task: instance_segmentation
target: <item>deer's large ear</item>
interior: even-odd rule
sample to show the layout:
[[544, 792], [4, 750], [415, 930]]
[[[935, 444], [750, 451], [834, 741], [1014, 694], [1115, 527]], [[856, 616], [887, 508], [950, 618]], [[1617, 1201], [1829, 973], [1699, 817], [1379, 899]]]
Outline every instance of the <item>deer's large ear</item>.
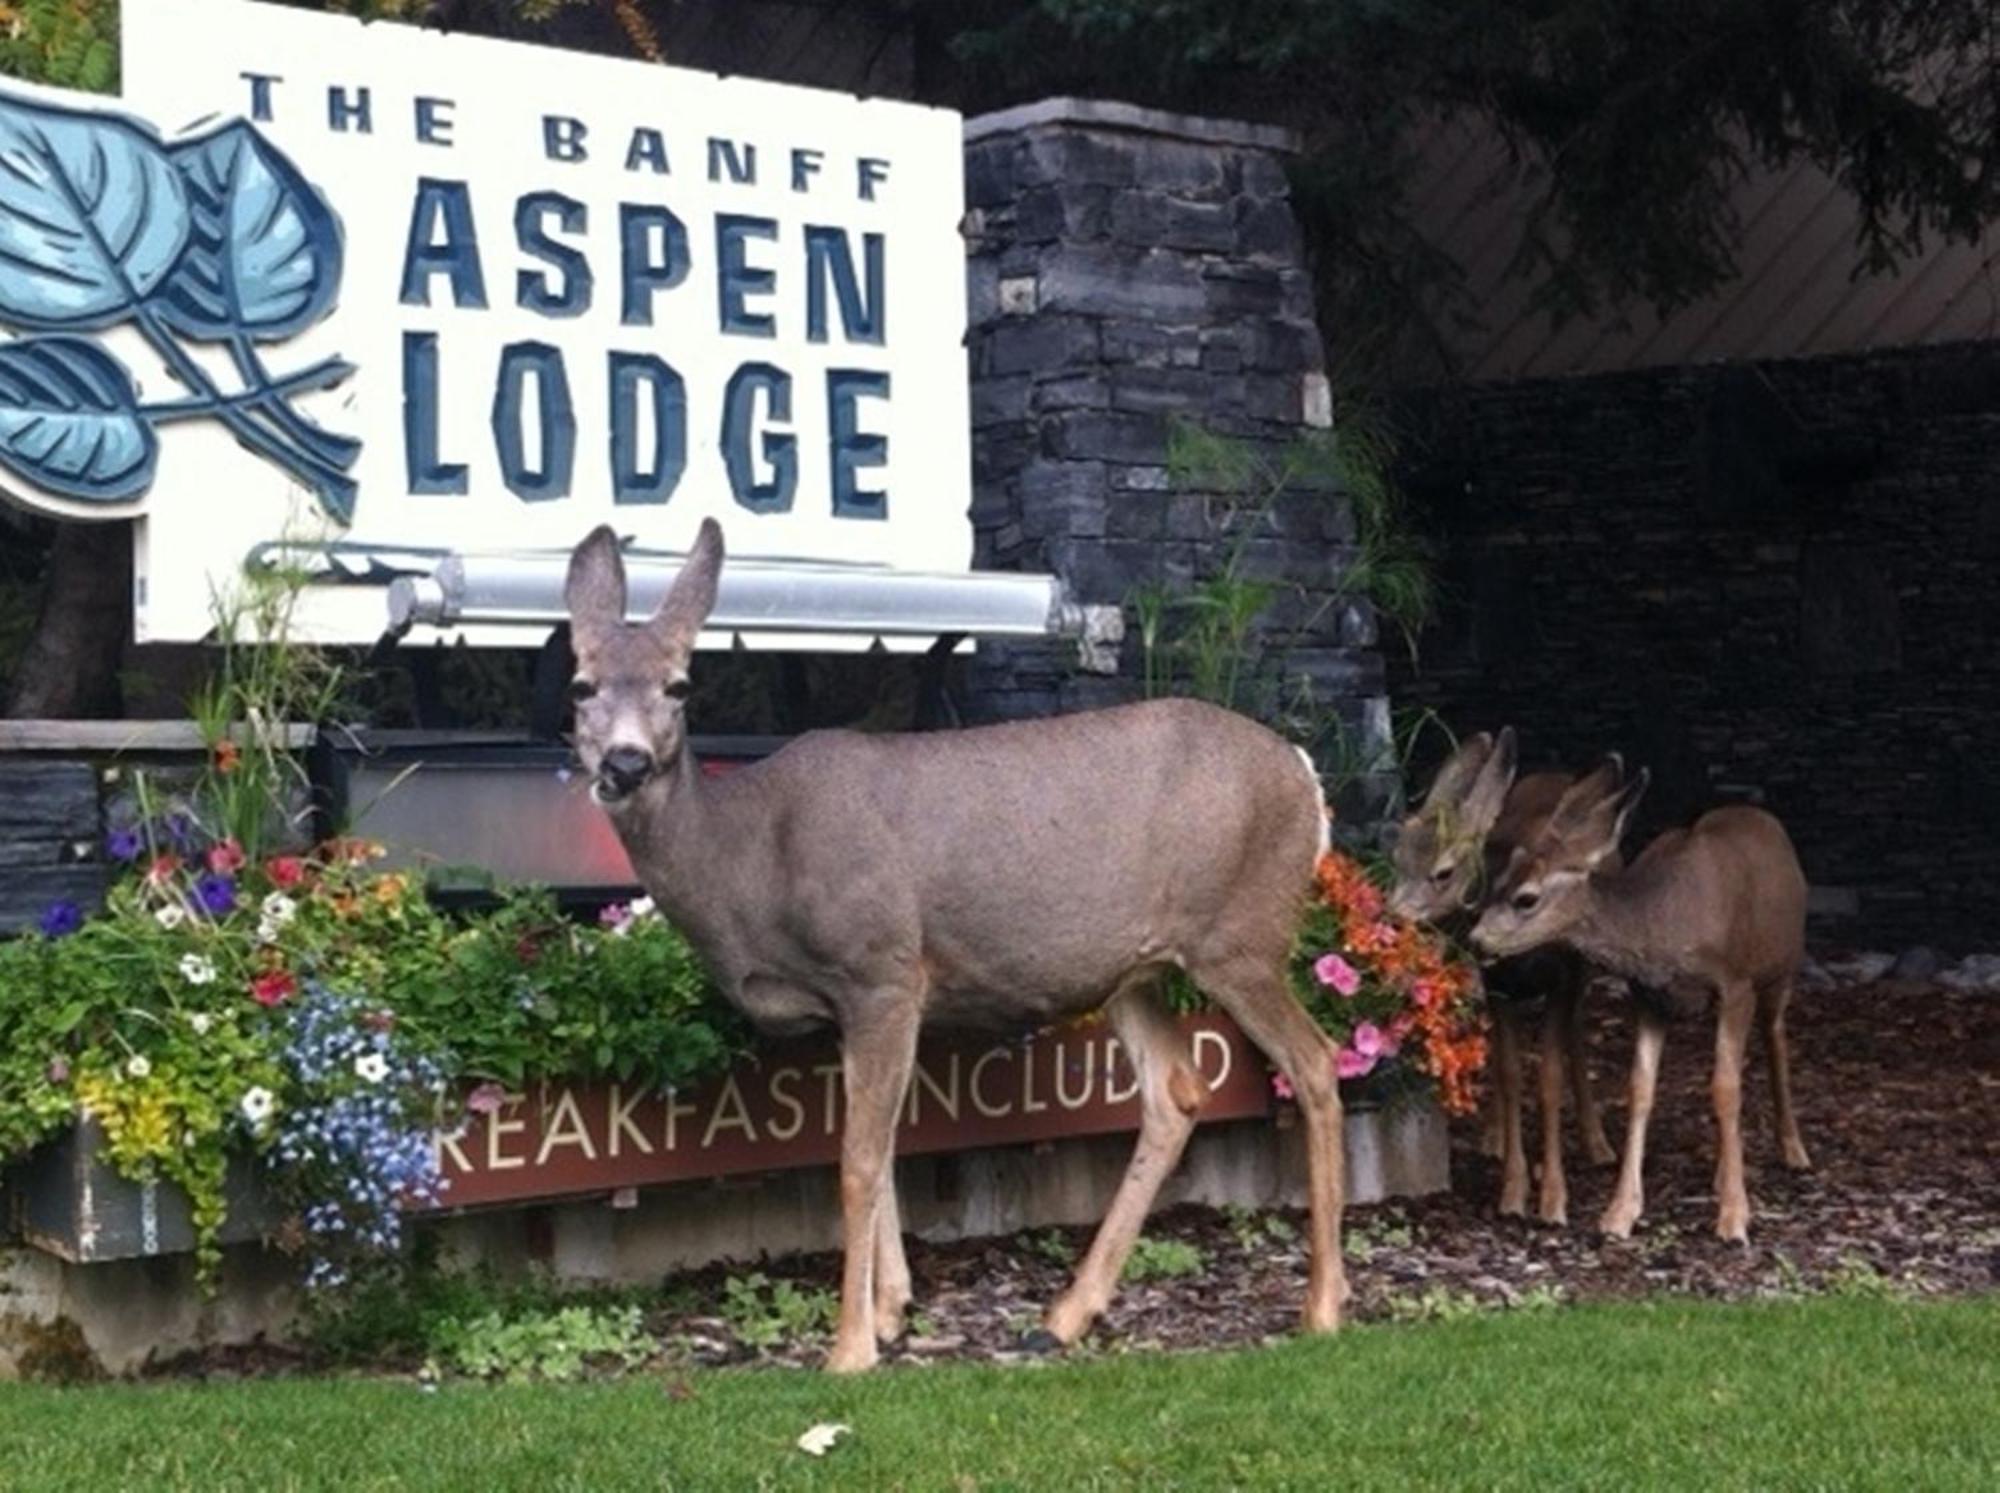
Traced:
[[599, 525], [577, 547], [571, 557], [565, 588], [565, 603], [570, 613], [573, 633], [584, 637], [616, 626], [623, 622], [627, 596], [625, 572], [615, 533], [608, 525]]
[[1514, 730], [1509, 726], [1502, 730], [1464, 798], [1461, 813], [1462, 830], [1467, 835], [1483, 839], [1497, 821], [1506, 798], [1513, 785], [1517, 770], [1517, 745]]
[[715, 604], [720, 570], [725, 556], [721, 526], [713, 517], [705, 518], [688, 557], [649, 625], [665, 644], [684, 653], [692, 653], [699, 631]]
[[1462, 741], [1438, 771], [1420, 806], [1421, 813], [1456, 812], [1458, 803], [1472, 788], [1495, 747], [1491, 734], [1482, 732]]

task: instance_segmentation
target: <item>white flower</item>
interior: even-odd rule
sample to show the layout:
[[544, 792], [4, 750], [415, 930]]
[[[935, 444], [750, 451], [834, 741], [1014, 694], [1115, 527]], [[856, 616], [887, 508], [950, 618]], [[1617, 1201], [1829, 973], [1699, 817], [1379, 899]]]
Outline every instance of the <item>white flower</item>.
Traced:
[[147, 1057], [135, 1054], [128, 1061], [126, 1065], [126, 1071], [129, 1076], [135, 1079], [143, 1079], [149, 1076], [152, 1070], [152, 1065]]
[[208, 1034], [212, 1025], [212, 1018], [208, 1013], [202, 1012], [190, 1013], [187, 1020], [195, 1034], [199, 1036], [204, 1036]]
[[191, 984], [199, 986], [214, 982], [217, 977], [217, 972], [213, 962], [201, 955], [190, 953], [180, 959], [179, 969], [184, 978]]
[[282, 928], [296, 915], [297, 903], [281, 892], [274, 891], [263, 900], [260, 910], [262, 918], [266, 923]]
[[186, 920], [187, 914], [185, 907], [181, 903], [176, 902], [160, 907], [154, 914], [157, 923], [163, 928], [171, 930], [178, 927]]
[[276, 924], [266, 918], [260, 922], [257, 932], [257, 942], [261, 945], [269, 945], [277, 942], [282, 931], [282, 925]]
[[655, 900], [649, 897], [640, 897], [632, 902], [629, 906], [628, 913], [629, 919], [636, 920], [652, 916], [657, 912]]
[[354, 1071], [359, 1077], [371, 1083], [379, 1083], [388, 1075], [388, 1061], [381, 1053], [369, 1053], [355, 1060]]
[[272, 1113], [274, 1106], [274, 1096], [268, 1089], [258, 1086], [245, 1091], [239, 1102], [239, 1108], [245, 1119], [254, 1126], [262, 1124]]

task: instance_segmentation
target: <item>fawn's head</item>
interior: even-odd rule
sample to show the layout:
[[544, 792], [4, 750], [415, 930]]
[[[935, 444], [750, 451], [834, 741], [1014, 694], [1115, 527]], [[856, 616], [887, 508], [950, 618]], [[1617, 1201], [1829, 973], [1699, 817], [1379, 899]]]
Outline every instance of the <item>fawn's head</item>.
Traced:
[[685, 738], [684, 706], [690, 687], [690, 669], [699, 630], [715, 602], [723, 551], [721, 527], [711, 518], [704, 520], [694, 546], [655, 615], [643, 623], [626, 622], [626, 577], [614, 532], [600, 525], [577, 547], [571, 559], [565, 591], [577, 668], [569, 691], [575, 707], [574, 745], [592, 781], [592, 794], [602, 805], [623, 802], [678, 761]]
[[1516, 741], [1511, 727], [1494, 736], [1484, 732], [1464, 740], [1440, 769], [1423, 801], [1401, 824], [1391, 859], [1397, 880], [1388, 900], [1392, 911], [1403, 918], [1434, 921], [1473, 905], [1484, 880], [1483, 854], [1486, 839], [1499, 815], [1516, 772]]
[[1651, 779], [1647, 769], [1624, 781], [1621, 759], [1614, 754], [1566, 791], [1541, 829], [1529, 843], [1517, 847], [1499, 872], [1471, 936], [1476, 947], [1491, 957], [1506, 957], [1557, 940], [1583, 916], [1589, 902], [1588, 878], [1616, 853], [1626, 827]]

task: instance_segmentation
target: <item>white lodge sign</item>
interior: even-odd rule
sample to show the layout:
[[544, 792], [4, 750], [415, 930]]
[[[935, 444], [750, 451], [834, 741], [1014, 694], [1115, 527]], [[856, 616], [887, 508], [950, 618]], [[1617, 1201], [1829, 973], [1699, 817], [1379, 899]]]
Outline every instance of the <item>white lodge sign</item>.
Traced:
[[[648, 548], [681, 549], [706, 514], [722, 520], [732, 552], [960, 571], [970, 558], [960, 119], [944, 111], [229, 0], [124, 0], [123, 101], [5, 85], [0, 96], [0, 301], [0, 489], [19, 502], [76, 518], [138, 517], [138, 636], [190, 640], [211, 627], [211, 596], [261, 544], [337, 542], [340, 551], [563, 550], [604, 520]], [[372, 641], [384, 624], [379, 590], [320, 593], [307, 622], [322, 637]]]

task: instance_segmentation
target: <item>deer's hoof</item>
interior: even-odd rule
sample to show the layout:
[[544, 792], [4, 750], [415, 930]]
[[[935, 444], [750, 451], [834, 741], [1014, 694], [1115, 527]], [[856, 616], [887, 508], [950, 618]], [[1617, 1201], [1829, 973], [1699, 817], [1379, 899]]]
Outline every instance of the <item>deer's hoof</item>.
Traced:
[[1065, 1351], [1068, 1345], [1064, 1340], [1044, 1326], [1038, 1326], [1022, 1334], [1017, 1345], [1018, 1351], [1039, 1356], [1055, 1355]]
[[1586, 1145], [1586, 1154], [1591, 1165], [1600, 1167], [1611, 1165], [1617, 1161], [1618, 1154], [1605, 1138], [1600, 1135], [1589, 1140]]
[[1635, 1206], [1615, 1205], [1604, 1213], [1599, 1222], [1599, 1231], [1606, 1239], [1621, 1242], [1629, 1239], [1639, 1215], [1639, 1209]]
[[879, 1359], [877, 1346], [872, 1336], [857, 1345], [843, 1342], [836, 1343], [824, 1366], [827, 1373], [844, 1375], [865, 1372], [873, 1368]]
[[1748, 1215], [1747, 1210], [1727, 1209], [1718, 1216], [1715, 1233], [1721, 1241], [1748, 1246]]
[[1812, 1170], [1812, 1162], [1802, 1143], [1793, 1141], [1785, 1144], [1783, 1151], [1783, 1163], [1787, 1169], [1797, 1172], [1808, 1172]]
[[1546, 1225], [1566, 1226], [1568, 1222], [1566, 1197], [1543, 1197], [1537, 1212], [1538, 1221]]
[[1508, 1188], [1503, 1190], [1498, 1205], [1498, 1212], [1501, 1216], [1516, 1217], [1526, 1214], [1526, 1190], [1524, 1186], [1518, 1189]]
[[1322, 1335], [1337, 1332], [1341, 1324], [1341, 1313], [1337, 1296], [1332, 1304], [1311, 1303], [1307, 1306], [1302, 1323], [1303, 1332], [1310, 1335]]

